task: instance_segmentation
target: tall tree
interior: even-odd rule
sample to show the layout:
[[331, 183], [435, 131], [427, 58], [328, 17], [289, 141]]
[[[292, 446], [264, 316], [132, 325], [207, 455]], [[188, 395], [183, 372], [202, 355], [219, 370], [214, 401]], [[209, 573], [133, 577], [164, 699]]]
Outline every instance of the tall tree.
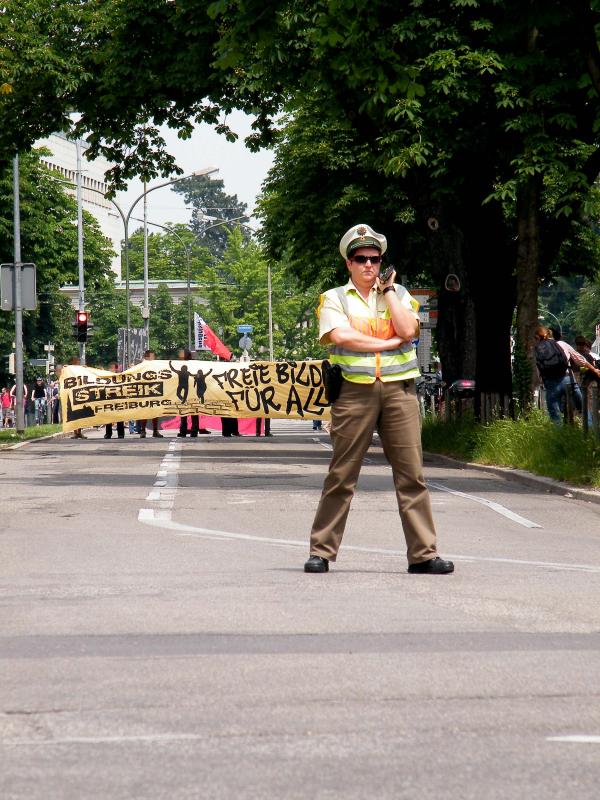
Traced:
[[269, 352], [269, 301], [268, 280], [269, 262], [271, 267], [271, 292], [274, 358], [304, 358], [321, 356], [323, 351], [315, 344], [314, 335], [307, 337], [307, 331], [313, 319], [318, 297], [314, 291], [308, 292], [300, 290], [295, 279], [288, 274], [281, 263], [268, 261], [259, 245], [252, 241], [246, 240], [238, 228], [230, 232], [227, 248], [222, 260], [208, 269], [202, 295], [206, 303], [197, 310], [234, 353], [240, 355], [238, 324], [252, 324], [253, 353], [267, 359]]
[[206, 175], [189, 177], [173, 185], [172, 191], [183, 195], [187, 207], [192, 206], [191, 228], [198, 237], [202, 237], [202, 244], [209, 249], [214, 258], [221, 258], [225, 251], [228, 239], [227, 227], [218, 223], [235, 219], [245, 224], [250, 218], [246, 216], [247, 204], [240, 201], [236, 195], [229, 195], [224, 190], [224, 180], [214, 179]]
[[[462, 304], [440, 304], [440, 322], [449, 319], [460, 343], [462, 328], [475, 318], [477, 342], [475, 375], [482, 390], [506, 390], [510, 382], [509, 328], [516, 296], [521, 347], [525, 353], [536, 317], [536, 286], [550, 268], [599, 170], [600, 59], [597, 42], [598, 0], [577, 0], [573, 3], [505, 0], [414, 0], [400, 5], [390, 0], [318, 0], [310, 3], [276, 0], [267, 6], [257, 0], [219, 0], [203, 5], [193, 1], [133, 0], [127, 3], [82, 4], [92, 12], [76, 35], [84, 45], [76, 55], [70, 90], [61, 97], [83, 113], [79, 131], [91, 131], [92, 154], [100, 150], [117, 163], [112, 173], [116, 182], [138, 172], [147, 177], [174, 167], [156, 126], [165, 121], [187, 136], [194, 120], [209, 121], [231, 136], [220, 114], [237, 107], [256, 114], [255, 131], [247, 142], [253, 147], [274, 142], [277, 117], [285, 107], [295, 112], [311, 96], [349, 122], [363, 145], [371, 149], [379, 180], [405, 194], [414, 211], [415, 225], [429, 246], [431, 263], [441, 278], [449, 263], [462, 279]], [[491, 305], [487, 276], [494, 275], [494, 301]], [[403, 225], [398, 219], [396, 236], [402, 239]]]

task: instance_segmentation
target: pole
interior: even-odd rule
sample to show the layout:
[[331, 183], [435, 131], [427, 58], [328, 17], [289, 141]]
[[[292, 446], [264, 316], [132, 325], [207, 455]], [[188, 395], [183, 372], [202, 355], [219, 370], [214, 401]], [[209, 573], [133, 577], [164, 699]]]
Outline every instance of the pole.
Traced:
[[13, 195], [14, 217], [14, 285], [15, 333], [15, 422], [17, 433], [23, 433], [25, 429], [24, 407], [23, 400], [24, 385], [23, 374], [23, 351], [22, 318], [21, 275], [21, 249], [20, 216], [19, 169], [19, 157], [16, 153], [13, 162]]
[[270, 264], [268, 264], [268, 315], [269, 337], [269, 357], [270, 361], [274, 361], [273, 332], [272, 305], [271, 269]]
[[148, 284], [148, 234], [147, 211], [147, 185], [145, 180], [143, 184], [144, 188], [143, 215], [144, 254], [143, 269], [144, 293], [143, 308], [144, 326], [146, 335], [147, 345], [149, 348], [149, 307]]
[[192, 243], [186, 247], [187, 265], [187, 292], [188, 314], [188, 349], [192, 351], [192, 310], [191, 287], [191, 257]]
[[[83, 246], [83, 227], [82, 204], [82, 176], [81, 147], [82, 143], [79, 138], [76, 142], [76, 190], [77, 212], [78, 264], [78, 282], [79, 292], [78, 307], [80, 311], [85, 311], [84, 267]], [[81, 365], [85, 365], [85, 342], [79, 342], [79, 353]]]
[[128, 229], [129, 215], [124, 220], [124, 235], [125, 257], [125, 283], [126, 305], [126, 330], [124, 360], [123, 370], [129, 369], [130, 364], [130, 346], [131, 342], [130, 331], [130, 301], [129, 278], [129, 238]]

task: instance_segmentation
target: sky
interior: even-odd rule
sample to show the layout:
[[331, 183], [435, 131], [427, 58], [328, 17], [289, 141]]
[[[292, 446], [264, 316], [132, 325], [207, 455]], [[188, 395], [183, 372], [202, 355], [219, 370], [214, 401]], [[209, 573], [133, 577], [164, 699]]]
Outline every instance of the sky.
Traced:
[[[224, 190], [248, 205], [249, 213], [254, 209], [257, 196], [273, 160], [273, 152], [266, 149], [255, 154], [246, 148], [243, 141], [244, 137], [251, 132], [251, 118], [240, 112], [234, 112], [228, 118], [227, 123], [240, 137], [235, 143], [228, 142], [223, 135], [218, 135], [210, 125], [202, 124], [197, 126], [191, 138], [185, 141], [178, 139], [176, 132], [165, 127], [161, 130], [169, 151], [174, 156], [186, 175], [207, 166], [216, 166], [220, 171], [211, 177], [224, 180]], [[190, 223], [191, 209], [186, 209], [183, 198], [167, 186], [148, 194], [148, 221], [160, 224], [173, 223]], [[118, 193], [116, 200], [126, 212], [143, 191], [143, 185], [139, 180], [130, 181], [127, 191]], [[143, 214], [143, 204], [141, 200], [132, 215], [141, 218]], [[167, 179], [156, 179], [149, 184], [149, 188], [165, 181]]]

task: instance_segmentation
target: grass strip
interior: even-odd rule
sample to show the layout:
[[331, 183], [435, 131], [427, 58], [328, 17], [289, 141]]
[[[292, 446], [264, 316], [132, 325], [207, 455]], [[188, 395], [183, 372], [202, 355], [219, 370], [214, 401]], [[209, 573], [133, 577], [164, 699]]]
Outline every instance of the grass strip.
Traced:
[[55, 425], [50, 424], [32, 427], [27, 427], [22, 434], [18, 434], [14, 428], [4, 429], [0, 429], [0, 448], [12, 445], [23, 441], [36, 439], [62, 431], [62, 425]]
[[535, 411], [526, 417], [516, 420], [498, 420], [488, 425], [482, 425], [467, 417], [456, 421], [446, 422], [438, 418], [425, 417], [423, 428], [423, 449], [431, 452], [449, 455], [460, 459], [477, 463], [517, 468], [572, 484], [600, 488], [600, 443], [593, 434], [585, 435], [579, 425], [557, 427], [551, 423], [543, 411]]

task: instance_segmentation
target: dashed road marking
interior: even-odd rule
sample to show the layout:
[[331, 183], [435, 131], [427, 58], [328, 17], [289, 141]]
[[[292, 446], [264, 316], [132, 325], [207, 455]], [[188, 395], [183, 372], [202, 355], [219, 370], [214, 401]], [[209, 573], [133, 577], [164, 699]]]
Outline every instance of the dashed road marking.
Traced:
[[158, 508], [143, 508], [138, 511], [138, 521], [146, 523], [150, 520], [156, 519], [164, 522], [171, 519], [171, 510], [174, 504], [178, 485], [178, 473], [181, 457], [181, 442], [174, 441], [169, 444], [168, 451], [163, 458], [157, 472], [157, 478], [147, 496], [145, 501], [157, 504]]
[[452, 489], [436, 482], [428, 481], [428, 485], [434, 488], [486, 506], [497, 513], [527, 528], [535, 528], [542, 529], [541, 525], [519, 515], [499, 503], [467, 493]]
[[600, 744], [600, 735], [567, 735], [563, 736], [547, 737], [546, 740], [548, 741], [570, 743], [583, 743]]

